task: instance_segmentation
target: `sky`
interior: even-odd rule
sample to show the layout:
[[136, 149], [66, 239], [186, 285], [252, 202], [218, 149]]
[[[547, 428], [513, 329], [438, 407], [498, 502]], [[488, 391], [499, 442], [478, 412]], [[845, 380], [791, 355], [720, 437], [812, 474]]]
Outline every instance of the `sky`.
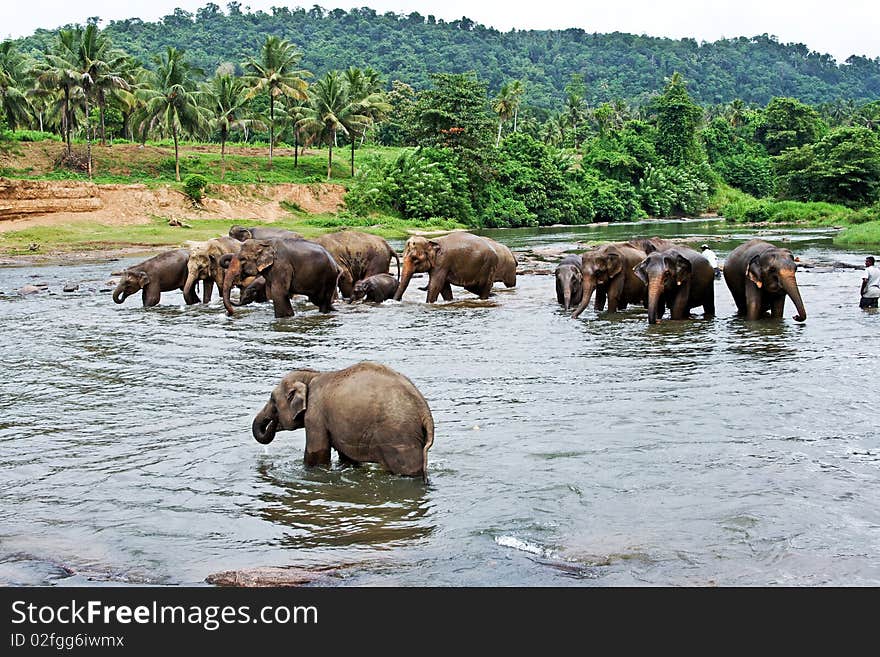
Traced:
[[[803, 43], [813, 50], [831, 54], [840, 63], [852, 54], [880, 58], [880, 0], [645, 0], [546, 0], [528, 3], [505, 0], [362, 0], [355, 2], [302, 0], [298, 3], [279, 0], [240, 0], [243, 9], [270, 11], [271, 6], [310, 7], [316, 3], [327, 9], [369, 6], [381, 14], [385, 12], [430, 14], [448, 21], [466, 16], [474, 21], [505, 31], [512, 29], [553, 29], [575, 27], [591, 32], [625, 32], [675, 38], [689, 37], [702, 41], [763, 34], [775, 35], [782, 43]], [[101, 16], [104, 26], [109, 20], [136, 17], [153, 22], [179, 7], [193, 12], [207, 4], [208, 0], [86, 0], [79, 2], [68, 0], [0, 0], [0, 39], [28, 35], [38, 28], [52, 29], [68, 23], [84, 23], [89, 16]], [[227, 0], [214, 0], [224, 11]]]

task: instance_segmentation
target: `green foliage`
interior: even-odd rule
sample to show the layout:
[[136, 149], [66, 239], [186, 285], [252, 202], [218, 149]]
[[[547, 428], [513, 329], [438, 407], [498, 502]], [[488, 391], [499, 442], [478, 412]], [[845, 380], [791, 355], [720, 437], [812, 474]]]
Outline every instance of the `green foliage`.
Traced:
[[788, 224], [805, 223], [824, 225], [846, 225], [855, 214], [853, 210], [842, 205], [822, 202], [775, 201], [767, 199], [759, 200], [752, 197], [744, 196], [730, 202], [720, 208], [719, 213], [730, 221], [750, 223], [784, 223]]
[[871, 130], [861, 127], [846, 127], [836, 129], [815, 143], [788, 151], [774, 159], [780, 194], [786, 198], [802, 200], [817, 199], [854, 206], [868, 205], [880, 198], [880, 138]]
[[611, 179], [603, 179], [594, 172], [587, 172], [582, 177], [580, 183], [586, 196], [589, 200], [594, 213], [593, 220], [599, 222], [630, 221], [645, 217], [645, 212], [642, 210], [637, 190], [632, 184]]
[[184, 192], [193, 202], [197, 204], [201, 202], [205, 188], [207, 187], [208, 181], [205, 177], [199, 174], [189, 174], [184, 181]]
[[763, 144], [771, 155], [777, 155], [789, 148], [802, 146], [817, 139], [826, 127], [815, 110], [794, 98], [774, 97], [766, 107], [762, 122], [757, 126], [755, 135], [758, 141]]
[[851, 226], [847, 228], [834, 238], [833, 243], [846, 246], [855, 245], [880, 245], [880, 220], [874, 220], [854, 226]]
[[701, 171], [694, 167], [653, 167], [649, 166], [646, 170], [643, 178], [639, 180], [638, 193], [642, 207], [650, 216], [661, 217], [675, 215], [691, 216], [702, 212], [708, 202], [710, 186], [704, 179]]
[[758, 197], [771, 196], [774, 190], [775, 177], [771, 163], [770, 158], [742, 153], [726, 156], [716, 164], [716, 168], [726, 183], [751, 195]]
[[657, 101], [657, 125], [658, 135], [656, 145], [657, 153], [669, 164], [673, 166], [685, 165], [704, 159], [704, 154], [697, 138], [697, 129], [702, 117], [702, 109], [692, 101], [686, 89], [683, 78], [676, 72], [670, 80], [663, 93]]
[[53, 133], [46, 132], [42, 132], [38, 130], [17, 130], [17, 131], [7, 133], [10, 141], [27, 142], [52, 141], [61, 142], [61, 136]]

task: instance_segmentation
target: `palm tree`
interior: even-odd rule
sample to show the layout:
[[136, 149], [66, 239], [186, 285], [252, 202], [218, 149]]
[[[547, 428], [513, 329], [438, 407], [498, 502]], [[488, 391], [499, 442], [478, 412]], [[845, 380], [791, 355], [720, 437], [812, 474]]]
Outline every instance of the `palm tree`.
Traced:
[[15, 49], [12, 41], [5, 41], [0, 44], [0, 115], [5, 116], [6, 122], [9, 128], [14, 129], [19, 125], [27, 122], [30, 116], [31, 104], [26, 94], [28, 85], [27, 64], [24, 58]]
[[303, 54], [288, 41], [269, 35], [261, 48], [260, 60], [250, 58], [244, 65], [248, 72], [245, 78], [251, 89], [248, 97], [252, 98], [263, 91], [268, 91], [270, 108], [269, 121], [270, 140], [269, 147], [269, 166], [272, 167], [275, 121], [275, 101], [280, 96], [303, 99], [307, 98], [307, 84], [303, 78], [311, 76], [308, 71], [295, 69]]
[[219, 130], [221, 142], [221, 181], [225, 176], [226, 161], [225, 156], [225, 146], [230, 131], [242, 129], [245, 125], [254, 122], [250, 119], [246, 118], [248, 101], [247, 96], [247, 87], [242, 79], [229, 74], [217, 74], [203, 89], [203, 94], [205, 101], [205, 108], [211, 113], [210, 126], [213, 130]]
[[45, 61], [37, 73], [37, 83], [45, 89], [58, 92], [54, 109], [60, 114], [62, 129], [66, 144], [66, 155], [69, 159], [72, 155], [71, 140], [71, 131], [74, 120], [73, 100], [79, 87], [79, 75], [75, 64], [78, 36], [78, 31], [71, 29], [61, 29], [58, 34], [58, 39], [52, 51], [46, 54]]
[[519, 80], [514, 80], [509, 87], [509, 93], [513, 110], [513, 120], [514, 122], [513, 131], [517, 133], [518, 123], [518, 110], [521, 103], [521, 98], [525, 91], [525, 88], [523, 82]]
[[304, 118], [297, 123], [297, 127], [316, 136], [321, 141], [328, 144], [328, 163], [327, 176], [330, 180], [332, 169], [332, 152], [339, 132], [350, 136], [369, 123], [370, 117], [363, 113], [363, 107], [359, 101], [352, 102], [344, 75], [338, 71], [332, 70], [310, 87], [310, 104], [303, 108]]
[[178, 139], [181, 132], [194, 133], [206, 124], [205, 111], [199, 104], [199, 96], [192, 76], [201, 72], [183, 59], [183, 52], [168, 46], [165, 53], [152, 59], [158, 66], [153, 76], [151, 88], [142, 88], [137, 93], [145, 100], [144, 118], [150, 128], [160, 125], [166, 133], [170, 133], [173, 137], [175, 152], [175, 166], [176, 180], [180, 182], [179, 151]]
[[510, 83], [506, 83], [501, 86], [500, 91], [493, 104], [493, 111], [499, 116], [498, 129], [496, 140], [496, 147], [499, 147], [501, 136], [503, 123], [511, 119], [514, 114], [513, 99]]
[[351, 175], [354, 176], [355, 142], [356, 132], [359, 130], [362, 142], [369, 126], [383, 118], [391, 111], [391, 107], [381, 89], [382, 85], [380, 73], [369, 67], [365, 70], [351, 67], [344, 73], [350, 102], [356, 106], [356, 112], [369, 120], [363, 124], [353, 124], [350, 136], [351, 152]]
[[566, 100], [565, 119], [568, 124], [572, 127], [574, 136], [574, 143], [575, 149], [579, 149], [578, 134], [578, 125], [584, 121], [585, 115], [585, 105], [582, 97], [575, 93], [569, 93]]

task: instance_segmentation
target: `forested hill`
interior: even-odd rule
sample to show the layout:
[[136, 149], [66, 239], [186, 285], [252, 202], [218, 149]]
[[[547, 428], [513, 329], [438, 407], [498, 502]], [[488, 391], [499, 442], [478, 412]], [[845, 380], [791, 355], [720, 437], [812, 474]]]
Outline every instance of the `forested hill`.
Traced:
[[[700, 104], [724, 103], [737, 98], [764, 105], [774, 96], [791, 96], [813, 104], [839, 99], [871, 100], [880, 98], [880, 60], [854, 56], [838, 65], [832, 56], [813, 52], [801, 44], [783, 44], [768, 35], [700, 43], [692, 39], [677, 40], [620, 33], [600, 34], [577, 29], [558, 31], [499, 31], [465, 19], [447, 22], [418, 14], [378, 13], [370, 9], [334, 10], [275, 7], [270, 13], [242, 11], [240, 2], [229, 2], [224, 10], [210, 2], [194, 13], [178, 9], [154, 24], [135, 18], [111, 22], [104, 27], [113, 44], [149, 63], [150, 57], [170, 45], [185, 50], [191, 61], [210, 75], [223, 62], [239, 63], [256, 53], [268, 34], [289, 39], [303, 51], [302, 67], [320, 75], [328, 69], [371, 66], [381, 72], [387, 81], [398, 79], [417, 88], [428, 87], [430, 73], [476, 71], [494, 93], [506, 81], [519, 79], [525, 82], [527, 104], [542, 107], [557, 107], [574, 72], [583, 74], [587, 84], [586, 99], [593, 104], [620, 98], [636, 103], [663, 87], [663, 80], [677, 70], [689, 81], [689, 91]], [[45, 50], [56, 39], [56, 31], [46, 29], [22, 40], [23, 50]]]

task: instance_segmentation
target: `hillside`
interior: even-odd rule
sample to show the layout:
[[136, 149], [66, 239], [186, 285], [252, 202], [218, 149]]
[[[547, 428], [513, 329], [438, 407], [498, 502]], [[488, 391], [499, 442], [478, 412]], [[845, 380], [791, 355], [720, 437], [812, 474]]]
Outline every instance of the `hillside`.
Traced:
[[[577, 29], [558, 31], [516, 30], [504, 33], [464, 18], [450, 23], [417, 14], [378, 13], [371, 9], [335, 10], [274, 7], [271, 13], [243, 11], [240, 2], [229, 2], [225, 12], [211, 2], [194, 13], [178, 9], [155, 24], [135, 18], [109, 22], [104, 28], [115, 44], [149, 64], [150, 57], [170, 45], [185, 50], [194, 63], [210, 74], [223, 62], [239, 63], [258, 52], [259, 44], [270, 34], [289, 39], [303, 51], [302, 67], [317, 74], [336, 68], [373, 66], [389, 81], [399, 79], [419, 89], [429, 86], [429, 73], [476, 71], [494, 93], [506, 80], [521, 79], [526, 83], [525, 104], [551, 109], [559, 105], [572, 74], [582, 74], [587, 84], [587, 100], [593, 105], [619, 97], [638, 104], [662, 87], [663, 80], [677, 70], [689, 81], [689, 92], [701, 104], [729, 102], [736, 98], [764, 105], [774, 96], [792, 96], [814, 105], [840, 98], [863, 100], [880, 99], [880, 60], [854, 56], [839, 65], [830, 55], [813, 52], [802, 44], [781, 44], [772, 36], [741, 37], [700, 44], [692, 39], [677, 40], [620, 33], [600, 34]], [[43, 51], [57, 38], [54, 24], [19, 42], [23, 51]]]

